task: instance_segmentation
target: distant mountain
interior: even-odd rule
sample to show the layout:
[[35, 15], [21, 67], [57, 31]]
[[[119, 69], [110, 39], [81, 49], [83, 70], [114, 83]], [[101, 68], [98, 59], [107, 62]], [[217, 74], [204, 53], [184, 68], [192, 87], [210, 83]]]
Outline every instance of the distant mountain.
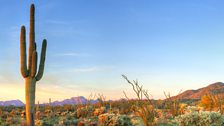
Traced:
[[[224, 95], [224, 83], [220, 82], [216, 82], [216, 83], [211, 84], [206, 87], [200, 88], [196, 90], [187, 90], [180, 94], [171, 98], [176, 99], [188, 99], [197, 100], [201, 99], [201, 97], [207, 94], [215, 94], [215, 95], [219, 94]], [[55, 101], [51, 103], [51, 105], [56, 106], [60, 106], [68, 104], [72, 105], [81, 104], [87, 104], [88, 102], [92, 104], [99, 102], [98, 100], [92, 100], [88, 101], [85, 97], [81, 96], [77, 96], [79, 97], [73, 97], [69, 99], [61, 100], [63, 101]], [[8, 101], [0, 101], [0, 106], [11, 106], [9, 105], [18, 106], [24, 106], [24, 103], [22, 101], [18, 100], [12, 100]], [[48, 103], [44, 103], [46, 104], [41, 104], [44, 105], [48, 105]]]
[[20, 106], [24, 106], [25, 105], [22, 101], [18, 100], [10, 100], [8, 101], [0, 101], [0, 106], [10, 106], [10, 105], [19, 107]]
[[51, 105], [56, 106], [60, 106], [68, 104], [72, 105], [81, 104], [87, 104], [88, 102], [92, 104], [96, 103], [99, 101], [97, 100], [92, 100], [88, 101], [85, 97], [81, 96], [77, 96], [79, 97], [73, 97], [69, 99], [67, 99], [60, 101], [55, 101], [51, 103]]
[[206, 87], [200, 88], [196, 90], [187, 90], [180, 94], [176, 96], [175, 96], [171, 98], [178, 99], [189, 99], [196, 100], [201, 99], [201, 97], [207, 94], [213, 94], [217, 95], [219, 94], [224, 95], [224, 83], [220, 82], [216, 82], [216, 83], [211, 84]]
[[[91, 103], [92, 104], [99, 102], [98, 100], [92, 100], [88, 101], [85, 97], [81, 96], [77, 96], [79, 97], [73, 97], [69, 99], [67, 99], [60, 101], [55, 101], [51, 103], [51, 105], [56, 106], [60, 106], [68, 104], [70, 105], [83, 104]], [[19, 107], [20, 106], [25, 106], [25, 105], [22, 101], [18, 100], [10, 100], [8, 101], [0, 101], [0, 106], [10, 106], [10, 105]], [[49, 105], [49, 103], [45, 103], [43, 104], [39, 104], [42, 105]]]

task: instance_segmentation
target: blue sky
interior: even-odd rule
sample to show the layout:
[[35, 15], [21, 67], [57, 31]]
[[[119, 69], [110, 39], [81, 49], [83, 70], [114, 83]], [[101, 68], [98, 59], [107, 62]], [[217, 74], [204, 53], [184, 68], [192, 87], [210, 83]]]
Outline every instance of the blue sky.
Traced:
[[224, 77], [224, 11], [222, 1], [200, 0], [157, 0], [142, 0], [138, 1], [134, 0], [72, 0], [62, 1], [64, 0], [14, 1], [8, 1], [1, 1], [0, 8], [0, 67], [0, 100], [15, 99], [20, 99], [24, 102], [24, 88], [23, 79], [20, 73], [19, 62], [19, 34], [21, 25], [25, 25], [28, 32], [29, 24], [29, 8], [31, 3], [34, 3], [36, 7], [36, 40], [39, 53], [43, 37], [47, 39], [48, 43], [46, 65], [44, 76], [37, 84], [37, 100], [43, 102], [47, 101], [50, 96], [54, 100], [58, 100], [75, 96], [82, 95], [87, 97], [91, 93], [102, 93], [109, 99], [117, 99], [124, 97], [122, 91], [126, 91], [131, 97], [134, 97], [130, 87], [120, 75], [125, 74], [131, 79], [138, 79], [141, 84], [156, 98], [164, 98], [163, 91], [169, 92], [174, 96], [181, 90], [196, 89], [218, 81], [223, 81]]

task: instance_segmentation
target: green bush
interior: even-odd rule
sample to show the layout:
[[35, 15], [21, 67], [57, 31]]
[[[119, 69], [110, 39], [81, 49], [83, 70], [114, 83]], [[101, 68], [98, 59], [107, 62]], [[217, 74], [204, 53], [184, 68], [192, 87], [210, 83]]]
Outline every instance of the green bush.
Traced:
[[133, 126], [132, 122], [131, 121], [130, 117], [129, 117], [126, 115], [118, 115], [106, 113], [104, 114], [103, 114], [99, 116], [98, 125], [101, 126]]
[[221, 113], [217, 112], [202, 111], [198, 112], [194, 111], [193, 112], [184, 114], [185, 115], [180, 115], [176, 117], [175, 117], [174, 121], [177, 125], [182, 126], [220, 126], [224, 124], [224, 117]]

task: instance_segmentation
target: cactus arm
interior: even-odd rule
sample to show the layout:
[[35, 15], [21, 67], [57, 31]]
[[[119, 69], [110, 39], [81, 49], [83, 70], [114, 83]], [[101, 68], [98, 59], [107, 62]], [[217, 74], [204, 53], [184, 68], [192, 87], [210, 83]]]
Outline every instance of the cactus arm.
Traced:
[[44, 39], [42, 44], [41, 55], [39, 67], [38, 73], [36, 77], [36, 81], [38, 81], [42, 78], [44, 70], [45, 62], [46, 53], [47, 41], [48, 40]]
[[20, 66], [22, 76], [25, 78], [28, 76], [27, 64], [26, 59], [26, 35], [25, 26], [22, 26], [21, 28], [20, 43], [20, 52], [21, 64], [20, 62], [21, 68]]
[[34, 45], [35, 41], [35, 31], [34, 33], [35, 29], [35, 16], [34, 18], [35, 14], [35, 8], [33, 3], [30, 8], [30, 26], [29, 41], [29, 57], [28, 61], [29, 59], [28, 66], [29, 71], [31, 71], [32, 63], [32, 56], [35, 46], [34, 48], [35, 44]]
[[37, 66], [37, 53], [35, 50], [32, 55], [32, 64], [31, 73], [31, 77], [34, 78], [36, 74]]

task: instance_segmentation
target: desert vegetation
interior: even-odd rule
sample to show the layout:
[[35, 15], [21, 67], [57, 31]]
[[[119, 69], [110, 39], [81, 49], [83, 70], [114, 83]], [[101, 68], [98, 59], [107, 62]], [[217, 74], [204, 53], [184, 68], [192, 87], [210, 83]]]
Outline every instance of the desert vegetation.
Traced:
[[[35, 105], [35, 118], [34, 122], [36, 126], [211, 126], [218, 126], [223, 125], [224, 121], [224, 115], [222, 114], [222, 110], [223, 103], [221, 97], [216, 95], [211, 94], [207, 94], [202, 97], [201, 100], [193, 101], [194, 103], [190, 102], [187, 100], [175, 99], [170, 95], [165, 93], [166, 97], [164, 100], [154, 100], [147, 90], [145, 90], [143, 86], [139, 85], [137, 81], [130, 81], [124, 74], [123, 77], [132, 88], [134, 93], [136, 94], [136, 99], [130, 98], [129, 99], [128, 94], [124, 93], [124, 98], [119, 100], [113, 101], [109, 101], [101, 94], [95, 95], [91, 95], [88, 99], [89, 102], [76, 104], [73, 105], [69, 104], [58, 106], [51, 105], [51, 100], [49, 100], [49, 103], [44, 105], [38, 104]], [[24, 107], [7, 106], [8, 107], [0, 107], [0, 125], [10, 126], [13, 125], [21, 125], [26, 126], [25, 105]], [[95, 103], [90, 102], [94, 98], [99, 101]]]

